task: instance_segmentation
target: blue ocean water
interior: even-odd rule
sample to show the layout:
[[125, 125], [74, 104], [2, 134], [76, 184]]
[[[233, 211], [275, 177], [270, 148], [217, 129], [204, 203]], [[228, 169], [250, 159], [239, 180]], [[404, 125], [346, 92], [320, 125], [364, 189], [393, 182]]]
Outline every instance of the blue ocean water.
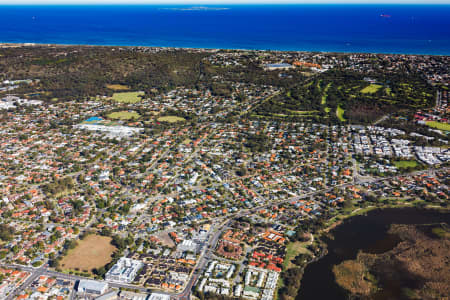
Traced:
[[207, 48], [318, 51], [426, 54], [450, 55], [450, 5], [237, 5], [209, 6], [205, 9], [190, 9], [186, 6], [131, 5], [50, 6], [0, 6], [0, 42], [23, 43], [21, 42], [72, 44], [113, 45]]

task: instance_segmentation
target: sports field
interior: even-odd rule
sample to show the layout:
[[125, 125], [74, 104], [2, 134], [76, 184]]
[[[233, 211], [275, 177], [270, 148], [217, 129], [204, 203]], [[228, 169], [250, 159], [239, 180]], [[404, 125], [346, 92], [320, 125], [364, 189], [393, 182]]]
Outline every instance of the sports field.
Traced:
[[413, 161], [404, 160], [402, 161], [394, 161], [394, 165], [398, 168], [406, 168], [411, 167], [413, 168], [419, 165], [418, 164], [416, 161], [412, 160]]
[[121, 92], [119, 93], [114, 93], [112, 97], [112, 99], [118, 102], [125, 103], [137, 103], [141, 101], [141, 97], [139, 96], [143, 96], [146, 93], [142, 92]]
[[446, 131], [450, 131], [450, 124], [446, 123], [439, 122], [435, 121], [428, 121], [430, 122], [426, 122], [426, 125], [433, 128]]
[[122, 120], [138, 119], [140, 116], [137, 112], [131, 111], [122, 111], [118, 112], [113, 112], [107, 115], [107, 117], [111, 119]]
[[181, 117], [175, 116], [163, 116], [158, 118], [157, 121], [162, 122], [174, 123], [179, 122], [185, 121], [185, 119]]
[[78, 246], [69, 251], [67, 255], [61, 260], [60, 265], [61, 269], [66, 270], [75, 270], [92, 272], [90, 271], [95, 268], [103, 267], [111, 261], [111, 256], [116, 249], [111, 243], [112, 238], [98, 235], [89, 235], [82, 240], [78, 241]]

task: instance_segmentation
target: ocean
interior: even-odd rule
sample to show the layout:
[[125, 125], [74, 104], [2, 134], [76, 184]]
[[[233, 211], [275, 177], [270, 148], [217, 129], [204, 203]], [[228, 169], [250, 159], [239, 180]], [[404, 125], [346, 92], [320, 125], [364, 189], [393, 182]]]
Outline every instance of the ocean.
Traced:
[[389, 53], [450, 55], [450, 5], [329, 5], [230, 5], [199, 7], [183, 6], [141, 5], [72, 5], [0, 6], [0, 42], [9, 43], [77, 44], [100, 45], [143, 46], [201, 48], [246, 49], [300, 51]]

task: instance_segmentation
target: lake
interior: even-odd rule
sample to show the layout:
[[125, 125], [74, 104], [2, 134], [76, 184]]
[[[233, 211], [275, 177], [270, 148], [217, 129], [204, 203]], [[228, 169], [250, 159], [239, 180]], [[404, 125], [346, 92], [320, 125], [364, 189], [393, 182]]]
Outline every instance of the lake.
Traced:
[[368, 212], [366, 216], [356, 216], [349, 219], [331, 231], [334, 239], [326, 239], [329, 253], [319, 260], [308, 265], [305, 269], [297, 299], [297, 300], [310, 299], [348, 299], [346, 291], [336, 284], [332, 268], [333, 266], [341, 263], [342, 261], [355, 259], [360, 250], [367, 253], [382, 253], [390, 250], [395, 247], [400, 240], [397, 236], [388, 234], [387, 232], [391, 224], [405, 224], [412, 225], [417, 224], [440, 223], [450, 223], [450, 213], [445, 213], [434, 210], [411, 208], [390, 208], [392, 209], [375, 210]]

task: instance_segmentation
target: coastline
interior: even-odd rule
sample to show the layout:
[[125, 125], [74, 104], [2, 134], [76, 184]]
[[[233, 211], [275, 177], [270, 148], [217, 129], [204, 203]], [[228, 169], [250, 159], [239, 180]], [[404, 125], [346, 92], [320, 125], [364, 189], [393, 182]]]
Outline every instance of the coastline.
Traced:
[[352, 51], [336, 51], [314, 50], [301, 50], [263, 49], [241, 48], [222, 48], [206, 47], [164, 46], [140, 45], [126, 44], [128, 45], [112, 44], [94, 44], [72, 43], [47, 43], [25, 42], [4, 42], [0, 41], [0, 49], [23, 47], [102, 47], [111, 48], [115, 47], [136, 48], [143, 48], [163, 50], [174, 50], [207, 51], [211, 52], [224, 51], [244, 51], [263, 52], [308, 53], [337, 54], [343, 54], [347, 55], [356, 54], [389, 55], [427, 56], [446, 57], [450, 56], [450, 48], [448, 54], [417, 53], [390, 52]]

